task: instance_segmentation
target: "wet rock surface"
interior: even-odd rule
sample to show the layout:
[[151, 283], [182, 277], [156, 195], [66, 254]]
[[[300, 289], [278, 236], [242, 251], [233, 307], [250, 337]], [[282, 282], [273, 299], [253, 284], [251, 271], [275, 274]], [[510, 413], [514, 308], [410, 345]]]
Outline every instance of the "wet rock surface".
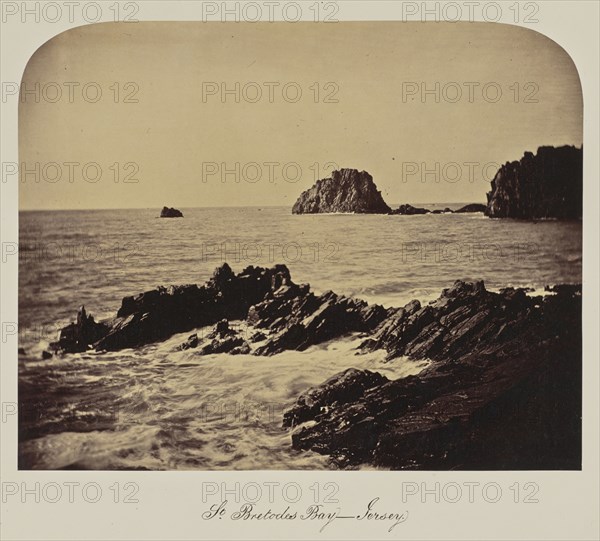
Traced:
[[255, 350], [256, 355], [271, 355], [288, 349], [303, 350], [310, 346], [355, 332], [371, 332], [387, 315], [388, 311], [378, 305], [370, 306], [364, 301], [337, 295], [330, 291], [318, 296], [309, 291], [309, 287], [292, 284], [282, 288], [266, 297], [262, 302], [251, 307], [248, 313], [248, 322], [257, 328], [267, 330], [268, 339]]
[[407, 359], [429, 362], [421, 373], [392, 381], [377, 372], [350, 368], [302, 394], [283, 416], [283, 427], [290, 429], [293, 448], [328, 454], [339, 467], [352, 467], [366, 463], [393, 469], [579, 469], [581, 462], [581, 287], [569, 284], [549, 286], [544, 296], [532, 296], [524, 289], [505, 288], [497, 292], [487, 291], [482, 281], [457, 281], [426, 306], [416, 299], [399, 308], [386, 308], [328, 292], [316, 296], [307, 285], [295, 284], [284, 264], [270, 268], [248, 267], [237, 275], [224, 263], [204, 285], [164, 286], [123, 300], [115, 318], [97, 323], [82, 307], [75, 322], [65, 327], [51, 349], [58, 353], [73, 353], [88, 350], [117, 350], [163, 340], [175, 334], [195, 330], [179, 347], [203, 355], [218, 353], [272, 355], [288, 350], [299, 350], [348, 335], [364, 336], [356, 354], [385, 350], [386, 361], [399, 364]]
[[583, 206], [583, 149], [570, 146], [553, 147], [545, 146], [538, 148], [536, 154], [527, 151], [519, 161], [508, 162], [500, 168], [492, 181], [491, 191], [487, 195], [488, 201], [486, 212], [488, 216], [498, 218], [541, 219], [545, 218], [568, 219], [581, 219]]
[[197, 348], [200, 355], [205, 355], [221, 353], [238, 354], [248, 354], [251, 350], [247, 341], [241, 336], [239, 331], [230, 327], [229, 323], [225, 318], [217, 323], [212, 331], [203, 339], [197, 333], [190, 336], [179, 348], [182, 350]]
[[[506, 289], [498, 293], [487, 292], [481, 283], [458, 282], [430, 305], [423, 307], [415, 302], [400, 309], [381, 324], [374, 337], [361, 344], [364, 351], [386, 348], [390, 362], [402, 362], [398, 357], [406, 355], [413, 359], [433, 359], [433, 363], [416, 376], [364, 386], [363, 393], [356, 393], [351, 380], [347, 383], [343, 373], [304, 393], [284, 415], [284, 426], [310, 421], [292, 431], [292, 446], [330, 455], [335, 464], [345, 467], [366, 463], [393, 469], [579, 469], [581, 465], [581, 294], [576, 287], [558, 288], [556, 294], [543, 297], [527, 297], [522, 290]], [[335, 395], [328, 393], [333, 381], [339, 381]]]
[[215, 324], [221, 320], [239, 320], [245, 318], [251, 306], [263, 300], [268, 292], [276, 290], [290, 279], [289, 270], [283, 265], [276, 265], [272, 268], [248, 267], [236, 275], [226, 263], [215, 270], [211, 279], [202, 286], [190, 285], [160, 287], [140, 294], [124, 298], [115, 318], [104, 321], [93, 327], [93, 335], [76, 327], [69, 326], [63, 329], [59, 342], [53, 345], [55, 350], [63, 352], [83, 351], [87, 349], [114, 350], [141, 346], [145, 344], [164, 340], [175, 334]]
[[104, 323], [96, 323], [92, 315], [87, 314], [84, 305], [77, 312], [77, 320], [63, 328], [60, 333], [59, 340], [50, 344], [51, 349], [68, 353], [76, 353], [85, 351], [91, 348], [91, 345], [101, 339], [109, 331], [109, 326]]
[[318, 180], [315, 185], [301, 194], [291, 210], [295, 214], [338, 213], [354, 213], [385, 214], [391, 211], [390, 207], [386, 204], [376, 186], [371, 175], [365, 171], [360, 172], [355, 169], [343, 169], [333, 172], [329, 178]]

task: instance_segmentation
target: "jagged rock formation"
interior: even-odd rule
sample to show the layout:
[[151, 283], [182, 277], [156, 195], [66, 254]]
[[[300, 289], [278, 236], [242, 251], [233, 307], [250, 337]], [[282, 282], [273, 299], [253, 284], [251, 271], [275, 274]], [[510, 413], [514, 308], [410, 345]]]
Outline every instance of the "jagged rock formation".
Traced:
[[77, 317], [76, 321], [68, 325], [61, 330], [58, 342], [50, 344], [53, 349], [68, 353], [75, 353], [85, 351], [89, 349], [109, 331], [108, 325], [101, 323], [96, 323], [92, 315], [88, 316], [83, 305], [77, 312]]
[[[328, 292], [316, 296], [307, 285], [296, 285], [284, 264], [269, 268], [248, 267], [236, 275], [226, 263], [204, 285], [171, 286], [124, 298], [115, 318], [98, 323], [81, 308], [76, 322], [65, 327], [53, 349], [58, 353], [128, 348], [166, 339], [174, 334], [215, 325], [205, 337], [193, 333], [180, 347], [204, 355], [217, 353], [269, 355], [292, 349], [298, 350], [349, 334], [361, 333], [360, 354], [385, 349], [389, 363], [405, 357], [430, 363], [420, 374], [392, 381], [378, 373], [350, 369], [303, 393], [284, 415], [283, 426], [292, 428], [292, 446], [330, 455], [343, 468], [367, 462], [388, 468], [463, 469], [578, 469], [581, 464], [581, 287], [564, 285], [549, 287], [546, 296], [529, 296], [524, 289], [507, 288], [497, 293], [486, 291], [483, 282], [457, 282], [426, 306], [415, 300], [400, 308], [387, 308]], [[246, 332], [231, 327], [230, 322], [243, 320]]]
[[288, 349], [303, 350], [310, 346], [354, 332], [371, 332], [387, 315], [387, 310], [378, 305], [369, 306], [366, 302], [337, 295], [330, 291], [318, 296], [310, 292], [308, 286], [292, 286], [278, 291], [250, 309], [247, 320], [257, 328], [269, 331], [268, 340], [256, 349], [255, 355], [271, 355]]
[[115, 318], [96, 324], [90, 315], [88, 323], [81, 327], [79, 321], [64, 328], [59, 341], [51, 345], [55, 351], [65, 353], [84, 351], [88, 349], [105, 350], [117, 350], [167, 339], [174, 334], [218, 323], [206, 341], [192, 334], [180, 349], [200, 348], [199, 353], [229, 352], [239, 347], [236, 353], [250, 353], [249, 344], [228, 326], [228, 321], [247, 319], [249, 325], [258, 330], [250, 341], [255, 345], [252, 353], [256, 355], [270, 355], [291, 349], [303, 350], [312, 345], [353, 332], [371, 332], [387, 315], [389, 311], [378, 305], [370, 306], [364, 301], [337, 295], [331, 291], [317, 297], [307, 285], [298, 285], [292, 282], [289, 271], [285, 265], [277, 265], [271, 269], [249, 266], [236, 276], [226, 263], [215, 270], [212, 278], [203, 286], [191, 285], [162, 287], [131, 297], [124, 298]]
[[236, 276], [226, 263], [215, 270], [211, 279], [203, 286], [189, 285], [162, 287], [131, 297], [124, 297], [115, 318], [100, 323], [101, 327], [97, 327], [98, 334], [92, 342], [87, 335], [82, 340], [67, 327], [61, 333], [61, 340], [52, 345], [56, 351], [69, 352], [80, 350], [80, 344], [87, 343], [86, 349], [107, 350], [117, 350], [163, 340], [175, 334], [214, 324], [223, 319], [231, 320], [244, 319], [250, 307], [262, 301], [267, 293], [275, 290], [290, 280], [289, 270], [283, 265], [277, 265], [269, 269], [250, 266]]
[[362, 344], [365, 351], [385, 347], [391, 360], [404, 354], [414, 359], [432, 359], [436, 361], [418, 375], [391, 381], [376, 373], [350, 369], [301, 395], [294, 406], [284, 414], [284, 427], [305, 423], [292, 432], [293, 447], [331, 455], [334, 462], [343, 467], [364, 463], [395, 469], [581, 469], [581, 296], [572, 288], [559, 288], [555, 296], [529, 298], [520, 290], [506, 290], [498, 294], [485, 291], [482, 283], [468, 284], [459, 282], [431, 305], [425, 307], [412, 303], [394, 314], [381, 324], [375, 336]]
[[160, 217], [163, 218], [170, 218], [183, 217], [183, 215], [181, 211], [177, 209], [173, 208], [170, 208], [165, 206], [161, 211]]
[[546, 218], [577, 219], [582, 218], [583, 176], [583, 149], [570, 146], [555, 147], [545, 146], [538, 148], [537, 153], [526, 152], [520, 161], [508, 162], [499, 169], [492, 182], [491, 191], [487, 194], [488, 202], [486, 212], [489, 217], [500, 218], [540, 219]]
[[314, 186], [301, 194], [291, 210], [295, 214], [334, 213], [356, 213], [385, 214], [392, 211], [383, 199], [375, 184], [371, 175], [365, 171], [360, 172], [355, 169], [342, 169], [338, 171], [333, 171], [330, 178], [318, 180]]
[[[199, 354], [204, 355], [221, 353], [238, 354], [247, 354], [251, 351], [248, 342], [241, 336], [239, 331], [230, 327], [229, 323], [225, 318], [215, 325], [214, 329], [208, 335], [202, 346], [199, 350]], [[203, 340], [198, 333], [194, 333], [178, 348], [182, 350], [198, 348]]]

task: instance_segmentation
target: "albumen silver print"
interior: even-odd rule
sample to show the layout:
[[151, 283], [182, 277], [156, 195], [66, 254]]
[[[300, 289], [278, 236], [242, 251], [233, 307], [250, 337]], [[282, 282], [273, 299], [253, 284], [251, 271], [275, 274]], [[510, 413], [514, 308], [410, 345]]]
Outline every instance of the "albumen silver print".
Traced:
[[[9, 434], [11, 454], [2, 482], [2, 504], [28, 504], [33, 485], [41, 505], [64, 501], [65, 480], [85, 480], [68, 497], [94, 514], [104, 504], [141, 510], [150, 526], [147, 503], [164, 482], [166, 515], [173, 523], [185, 509], [195, 517], [193, 531], [155, 529], [98, 530], [91, 538], [259, 538], [271, 526], [270, 538], [493, 538], [457, 511], [457, 530], [445, 530], [453, 507], [483, 504], [485, 521], [516, 513], [497, 533], [514, 539], [519, 519], [528, 523], [527, 538], [543, 537], [540, 520], [567, 500], [578, 501], [570, 480], [593, 477], [590, 401], [598, 403], [588, 378], [598, 374], [589, 349], [590, 334], [597, 261], [587, 228], [599, 219], [589, 211], [597, 137], [587, 118], [599, 99], [588, 90], [593, 74], [555, 34], [544, 35], [540, 21], [563, 10], [540, 3], [372, 2], [373, 15], [356, 16], [364, 2], [174, 2], [172, 16], [159, 16], [164, 3], [142, 1], [72, 5], [74, 23], [46, 2], [35, 8], [8, 1], [1, 14], [7, 25], [61, 26], [29, 52], [20, 78], [2, 75], [2, 108], [13, 111], [15, 153], [2, 158], [3, 197], [10, 192], [16, 238], [2, 237], [2, 259], [16, 280], [3, 282], [3, 306], [2, 347], [12, 355], [2, 399], [3, 435]], [[540, 481], [546, 475], [565, 488], [559, 502]], [[571, 537], [593, 538], [597, 513]], [[22, 534], [41, 539], [37, 525], [24, 526]], [[188, 487], [169, 493], [171, 478]]]
[[[396, 469], [580, 469], [581, 461], [582, 100], [577, 72], [569, 56], [550, 40], [530, 31], [503, 25], [356, 22], [331, 25], [262, 23], [247, 25], [171, 23], [105, 24], [71, 30], [46, 43], [29, 61], [21, 87], [20, 119], [21, 181], [20, 252], [19, 465], [27, 469], [304, 469], [373, 467]], [[92, 82], [61, 92], [71, 80]], [[46, 326], [56, 329], [56, 337], [35, 331]]]

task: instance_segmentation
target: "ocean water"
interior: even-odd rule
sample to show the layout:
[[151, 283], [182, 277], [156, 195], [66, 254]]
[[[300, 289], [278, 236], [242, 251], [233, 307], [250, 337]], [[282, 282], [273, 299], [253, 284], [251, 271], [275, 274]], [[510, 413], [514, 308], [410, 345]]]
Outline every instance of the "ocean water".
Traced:
[[19, 356], [19, 464], [21, 468], [62, 469], [319, 469], [331, 467], [325, 457], [309, 451], [292, 451], [289, 432], [281, 428], [282, 413], [304, 390], [349, 367], [376, 369], [392, 379], [419, 372], [427, 363], [401, 359], [384, 364], [382, 352], [356, 357], [353, 350], [361, 339], [353, 335], [302, 352], [287, 352], [267, 358], [223, 355], [199, 356], [192, 350], [181, 352], [175, 349], [190, 333], [175, 336], [165, 342], [119, 352], [75, 354], [41, 361], [41, 352], [56, 338], [61, 327], [73, 320], [80, 304], [98, 320], [115, 314], [123, 297], [168, 284], [202, 283], [226, 260], [237, 273], [248, 265], [287, 264], [296, 283], [309, 283], [317, 293], [331, 290], [389, 306], [399, 306], [415, 298], [427, 303], [457, 279], [482, 279], [491, 290], [509, 286], [525, 286], [540, 292], [546, 284], [582, 282], [582, 226], [580, 222], [493, 220], [476, 213], [414, 216], [358, 215], [292, 215], [288, 207], [183, 209], [184, 219], [159, 219], [157, 209], [78, 211], [40, 211], [20, 212], [19, 319], [19, 345], [26, 353]]

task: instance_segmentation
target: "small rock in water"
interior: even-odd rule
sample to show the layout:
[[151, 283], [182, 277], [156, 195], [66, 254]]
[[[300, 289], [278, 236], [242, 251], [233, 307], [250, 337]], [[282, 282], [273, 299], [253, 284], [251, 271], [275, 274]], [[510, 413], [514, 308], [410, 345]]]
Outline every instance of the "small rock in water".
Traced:
[[177, 209], [174, 208], [170, 208], [165, 206], [162, 210], [160, 216], [162, 218], [170, 218], [183, 217], [183, 215], [181, 211]]
[[199, 339], [197, 334], [192, 334], [194, 335], [189, 336], [187, 340], [182, 344], [180, 345], [178, 349], [183, 350], [185, 350], [197, 347], [199, 343]]
[[455, 211], [457, 213], [468, 213], [485, 212], [487, 208], [488, 207], [484, 204], [474, 203], [473, 204], [469, 204], [462, 207]]
[[426, 214], [430, 213], [430, 210], [423, 208], [413, 206], [409, 204], [402, 204], [396, 210], [392, 210], [389, 214], [408, 215], [417, 215]]

